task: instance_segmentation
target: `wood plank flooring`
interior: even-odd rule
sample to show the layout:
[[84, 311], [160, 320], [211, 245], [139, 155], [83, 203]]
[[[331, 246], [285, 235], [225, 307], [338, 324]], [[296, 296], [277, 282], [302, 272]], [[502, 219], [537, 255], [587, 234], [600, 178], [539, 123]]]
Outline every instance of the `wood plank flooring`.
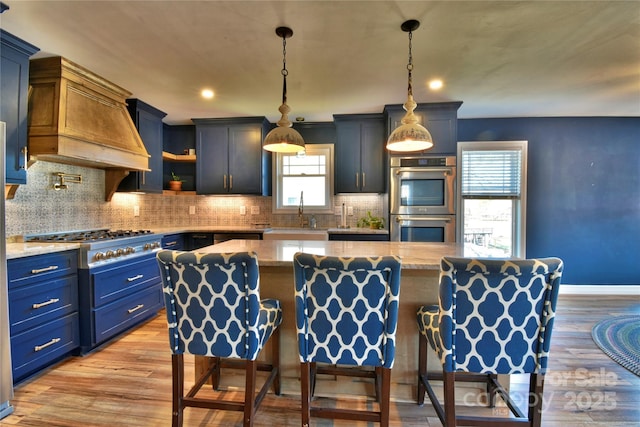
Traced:
[[[165, 319], [161, 315], [109, 345], [87, 356], [71, 358], [16, 387], [13, 402], [15, 413], [0, 421], [0, 426], [115, 427], [145, 427], [170, 426], [171, 400], [171, 370]], [[640, 379], [610, 359], [592, 341], [590, 331], [596, 322], [608, 316], [640, 312], [640, 298], [627, 296], [613, 297], [562, 295], [559, 302], [545, 391], [543, 427], [600, 427], [640, 425]], [[291, 395], [275, 396], [269, 392], [257, 415], [255, 427], [300, 426], [298, 397]], [[433, 409], [428, 402], [422, 408], [411, 402], [393, 402], [391, 426], [441, 426]], [[241, 413], [186, 408], [185, 427], [216, 426], [242, 426]], [[350, 427], [376, 425], [371, 423], [346, 421], [313, 420], [311, 425]], [[514, 389], [526, 391], [526, 386], [514, 378]], [[349, 406], [369, 404], [364, 401], [349, 401], [341, 402]], [[192, 364], [187, 362], [186, 377], [193, 378]], [[240, 398], [241, 392], [227, 391]]]

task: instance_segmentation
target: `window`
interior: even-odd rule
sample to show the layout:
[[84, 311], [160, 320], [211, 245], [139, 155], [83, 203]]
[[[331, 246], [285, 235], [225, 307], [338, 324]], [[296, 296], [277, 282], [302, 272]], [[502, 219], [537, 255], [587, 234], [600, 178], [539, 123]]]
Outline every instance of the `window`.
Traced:
[[297, 213], [300, 205], [302, 194], [305, 213], [333, 213], [333, 144], [307, 144], [304, 154], [278, 153], [274, 154], [274, 165], [273, 186], [274, 190], [273, 205], [273, 213]]
[[487, 142], [458, 142], [459, 171], [458, 176], [458, 242], [464, 242], [464, 256], [497, 257], [525, 257], [526, 172], [527, 154], [527, 141], [492, 141]]

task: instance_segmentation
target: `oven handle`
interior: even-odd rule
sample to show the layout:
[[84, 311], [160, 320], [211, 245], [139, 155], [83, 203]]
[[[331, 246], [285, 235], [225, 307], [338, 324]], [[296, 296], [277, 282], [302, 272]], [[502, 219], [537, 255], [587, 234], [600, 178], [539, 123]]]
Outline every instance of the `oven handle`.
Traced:
[[425, 216], [418, 217], [405, 217], [397, 216], [394, 220], [398, 223], [405, 221], [438, 221], [451, 222], [451, 218], [443, 217], [423, 217]]
[[453, 171], [452, 172], [452, 168], [448, 167], [442, 168], [408, 168], [405, 167], [401, 168], [397, 168], [395, 172], [395, 175], [399, 175], [403, 173], [412, 172], [443, 172], [447, 175], [452, 175]]

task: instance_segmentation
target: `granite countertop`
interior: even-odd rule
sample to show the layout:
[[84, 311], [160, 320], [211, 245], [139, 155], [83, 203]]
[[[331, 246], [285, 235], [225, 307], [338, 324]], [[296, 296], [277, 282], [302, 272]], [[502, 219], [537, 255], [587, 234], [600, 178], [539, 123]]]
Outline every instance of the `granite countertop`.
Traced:
[[[150, 228], [154, 233], [162, 235], [193, 232], [232, 233], [267, 233], [273, 230], [286, 229], [296, 230], [296, 227], [275, 227], [253, 226], [196, 226], [174, 227]], [[12, 259], [77, 249], [80, 247], [80, 243], [49, 243], [37, 242], [33, 243], [13, 242], [7, 242], [6, 247], [7, 259]], [[366, 228], [350, 228], [346, 229], [339, 228], [317, 229], [319, 230], [326, 230], [328, 234], [388, 234], [388, 230], [374, 230]], [[306, 228], [301, 230], [307, 231], [312, 229]]]
[[236, 226], [231, 225], [227, 226], [200, 226], [151, 228], [155, 233], [164, 234], [168, 234], [194, 232], [225, 232], [248, 233], [252, 232], [257, 233], [263, 233], [275, 230], [292, 230], [311, 231], [315, 230], [322, 231], [327, 231], [328, 234], [383, 234], [388, 235], [389, 231], [385, 229], [355, 228], [320, 228], [314, 229], [308, 228], [269, 226]]
[[7, 259], [21, 258], [31, 256], [78, 249], [81, 245], [78, 243], [45, 243], [40, 242], [36, 243], [6, 243], [6, 251]]
[[198, 249], [197, 252], [212, 253], [253, 251], [257, 253], [260, 266], [291, 267], [295, 252], [304, 252], [322, 255], [363, 256], [398, 255], [402, 260], [402, 269], [433, 270], [440, 270], [440, 259], [444, 256], [462, 256], [462, 246], [454, 243], [427, 243], [393, 242], [380, 241], [376, 242], [360, 241], [356, 242], [348, 241], [314, 241], [292, 240], [233, 240]]

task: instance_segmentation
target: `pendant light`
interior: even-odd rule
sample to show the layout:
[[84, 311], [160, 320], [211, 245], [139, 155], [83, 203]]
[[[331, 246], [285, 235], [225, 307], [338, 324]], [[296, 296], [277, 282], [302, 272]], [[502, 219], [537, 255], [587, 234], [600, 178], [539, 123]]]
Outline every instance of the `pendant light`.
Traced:
[[412, 72], [413, 68], [412, 59], [412, 32], [419, 27], [420, 22], [416, 20], [407, 20], [400, 26], [404, 32], [408, 32], [409, 44], [409, 54], [407, 67], [408, 73], [408, 97], [406, 102], [403, 107], [406, 111], [405, 116], [401, 119], [402, 124], [395, 129], [388, 138], [386, 148], [391, 151], [408, 152], [426, 150], [434, 146], [432, 137], [428, 130], [418, 123], [418, 119], [413, 112], [417, 105], [413, 98], [412, 87]]
[[263, 143], [263, 149], [273, 152], [297, 153], [305, 150], [305, 144], [303, 139], [299, 132], [292, 128], [292, 123], [288, 118], [288, 114], [291, 110], [287, 103], [286, 78], [288, 74], [286, 67], [286, 39], [293, 35], [293, 31], [287, 27], [277, 27], [276, 34], [283, 39], [283, 68], [281, 72], [283, 79], [282, 105], [278, 108], [282, 115], [275, 128], [270, 131], [266, 136]]

